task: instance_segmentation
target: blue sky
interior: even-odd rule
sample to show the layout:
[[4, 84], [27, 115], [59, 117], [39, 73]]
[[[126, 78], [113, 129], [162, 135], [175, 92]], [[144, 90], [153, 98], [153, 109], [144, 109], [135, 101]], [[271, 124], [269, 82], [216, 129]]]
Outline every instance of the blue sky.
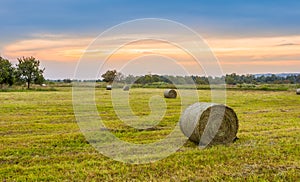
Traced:
[[199, 1], [195, 0], [175, 1], [167, 0], [163, 1], [159, 0], [146, 1], [136, 0], [88, 0], [84, 1], [72, 0], [53, 0], [49, 1], [33, 0], [2, 0], [0, 8], [1, 35], [6, 39], [10, 40], [19, 36], [27, 36], [33, 32], [48, 32], [59, 33], [63, 32], [76, 33], [91, 33], [99, 31], [124, 21], [139, 18], [147, 18], [151, 17], [160, 18], [165, 18], [181, 22], [191, 27], [208, 34], [211, 32], [223, 35], [231, 36], [242, 35], [260, 35], [264, 36], [267, 34], [277, 35], [288, 34], [297, 34], [300, 29], [300, 2], [296, 0], [267, 0], [263, 1], [255, 0], [250, 1], [232, 0], [215, 0]]
[[[2, 0], [0, 4], [0, 12], [1, 32], [0, 49], [2, 55], [5, 50], [5, 47], [19, 41], [34, 38], [39, 34], [46, 34], [78, 36], [96, 36], [106, 29], [122, 22], [139, 18], [164, 18], [180, 22], [190, 27], [200, 33], [204, 38], [249, 37], [296, 36], [300, 33], [300, 1], [296, 0], [253, 0], [249, 1], [243, 0], [208, 0], [204, 1], [190, 0], [181, 1], [171, 0], [153, 0], [149, 1], [133, 0], [87, 0], [85, 1], [73, 0]], [[8, 57], [14, 59], [12, 55]]]

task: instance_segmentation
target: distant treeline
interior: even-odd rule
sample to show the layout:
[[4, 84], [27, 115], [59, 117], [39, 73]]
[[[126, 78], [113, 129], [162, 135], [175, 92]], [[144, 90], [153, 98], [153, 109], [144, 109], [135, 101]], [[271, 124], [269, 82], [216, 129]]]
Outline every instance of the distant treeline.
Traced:
[[[143, 76], [125, 75], [115, 70], [109, 70], [102, 74], [100, 79], [94, 80], [70, 80], [72, 79], [47, 80], [48, 83], [52, 83], [57, 82], [61, 83], [84, 82], [106, 82], [110, 83], [114, 82], [130, 84], [134, 83], [139, 85], [164, 84], [178, 85], [193, 84], [202, 85], [219, 84], [223, 84], [225, 83], [229, 85], [246, 84], [300, 84], [300, 74], [285, 74], [285, 76], [272, 74], [262, 75], [253, 75], [249, 74], [245, 75], [238, 75], [234, 73], [219, 77], [205, 76], [191, 75], [193, 76], [180, 76], [149, 74]], [[26, 83], [27, 88], [30, 88], [30, 84], [43, 84], [45, 81], [44, 75], [43, 75], [45, 68], [40, 68], [40, 61], [33, 57], [24, 57], [18, 58], [18, 62], [15, 66], [7, 59], [0, 57], [0, 89], [2, 89], [4, 85], [11, 86], [15, 84], [20, 85]]]
[[237, 75], [236, 73], [228, 74], [224, 76], [219, 77], [215, 77], [207, 76], [209, 77], [201, 76], [195, 76], [197, 75], [189, 76], [182, 76], [160, 75], [155, 74], [153, 75], [149, 74], [142, 76], [138, 76], [130, 75], [126, 76], [121, 73], [119, 73], [114, 70], [110, 71], [110, 70], [101, 76], [104, 79], [90, 80], [73, 80], [69, 79], [57, 80], [52, 80], [52, 82], [71, 83], [72, 81], [91, 82], [105, 82], [112, 83], [113, 81], [121, 83], [131, 84], [132, 83], [146, 85], [144, 84], [149, 84], [162, 83], [183, 85], [184, 84], [195, 84], [202, 85], [217, 84], [221, 84], [225, 83], [230, 85], [245, 84], [300, 84], [300, 74], [296, 74], [288, 75], [284, 77], [273, 74], [274, 75], [266, 75], [268, 76], [263, 75], [257, 76], [249, 74], [245, 75]]

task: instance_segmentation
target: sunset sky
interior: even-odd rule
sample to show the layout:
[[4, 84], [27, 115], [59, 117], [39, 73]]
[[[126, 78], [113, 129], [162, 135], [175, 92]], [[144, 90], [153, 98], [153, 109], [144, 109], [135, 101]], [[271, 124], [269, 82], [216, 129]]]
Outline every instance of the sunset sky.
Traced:
[[[46, 68], [45, 77], [51, 79], [73, 78], [77, 63], [89, 44], [102, 32], [118, 24], [135, 19], [150, 18], [159, 18], [172, 20], [188, 26], [199, 34], [207, 43], [219, 61], [223, 74], [234, 72], [240, 74], [300, 72], [300, 0], [253, 0], [249, 1], [235, 0], [220, 0], [200, 1], [153, 0], [149, 1], [133, 0], [43, 0], [2, 0], [0, 4], [0, 17], [1, 27], [0, 52], [1, 56], [10, 60], [15, 64], [18, 57], [27, 56], [33, 56], [41, 61], [42, 66]], [[181, 59], [182, 64], [188, 69], [193, 68], [193, 64], [173, 46], [162, 42], [154, 41], [144, 41], [131, 44], [111, 57], [112, 64], [107, 66], [107, 69], [118, 69], [117, 62], [131, 58], [133, 52], [156, 54], [163, 52], [172, 59]], [[140, 63], [136, 62], [133, 69], [124, 70], [126, 74], [141, 74], [149, 72], [163, 74], [182, 74], [174, 68], [170, 66], [168, 71], [156, 65], [168, 65], [168, 61], [159, 60], [158, 56], [149, 57], [148, 54]], [[118, 36], [112, 36], [103, 47], [98, 48], [102, 51], [108, 50], [119, 43]], [[177, 41], [185, 41], [185, 36], [178, 36]], [[192, 74], [198, 74], [195, 70]], [[160, 31], [158, 27], [155, 31]]]

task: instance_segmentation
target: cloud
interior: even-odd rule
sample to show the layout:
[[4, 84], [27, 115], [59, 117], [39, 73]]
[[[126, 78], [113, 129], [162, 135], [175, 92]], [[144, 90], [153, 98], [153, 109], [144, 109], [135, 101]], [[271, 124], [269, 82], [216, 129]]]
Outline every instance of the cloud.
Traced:
[[24, 56], [32, 56], [36, 57], [41, 60], [45, 60], [68, 61], [76, 61], [81, 55], [91, 41], [91, 38], [65, 38], [62, 36], [55, 36], [48, 37], [50, 36], [42, 38], [37, 38], [17, 41], [8, 45], [3, 48], [3, 54], [7, 57], [14, 59]]
[[[209, 46], [220, 62], [224, 72], [250, 73], [249, 71], [255, 72], [255, 69], [260, 70], [265, 70], [271, 73], [272, 69], [283, 72], [294, 71], [300, 67], [300, 45], [292, 42], [300, 42], [300, 35], [298, 36], [286, 36], [264, 37], [228, 38], [223, 37], [219, 38], [216, 37], [207, 39]], [[80, 37], [67, 35], [43, 34], [35, 34], [30, 38], [16, 41], [4, 47], [2, 54], [9, 59], [15, 59], [24, 56], [33, 56], [42, 61], [46, 61], [50, 66], [50, 62], [73, 63], [78, 61], [83, 54], [95, 60], [99, 59], [99, 55], [105, 55], [109, 56], [113, 48], [118, 47], [119, 42], [125, 42], [124, 37], [112, 36], [103, 40], [104, 45], [98, 47], [94, 45], [91, 49], [87, 49], [88, 45], [95, 39], [93, 37], [83, 36]], [[164, 56], [174, 60], [178, 60], [178, 64], [186, 67], [191, 70], [197, 65], [193, 58], [185, 52], [174, 45], [164, 41], [142, 40], [141, 41], [133, 42], [123, 46], [115, 52], [109, 58], [112, 67], [116, 68], [121, 65], [126, 61], [145, 56]], [[183, 37], [180, 37], [180, 41], [185, 41]], [[51, 69], [55, 67], [55, 64], [51, 64]], [[61, 66], [65, 64], [58, 64]], [[69, 69], [67, 67], [63, 69]], [[205, 60], [200, 61], [205, 62]]]
[[276, 45], [277, 46], [296, 46], [300, 44], [290, 43], [285, 43]]
[[[293, 46], [286, 42], [300, 42], [300, 35], [298, 36], [286, 36], [264, 37], [259, 37], [237, 38], [211, 39], [207, 40], [215, 53], [219, 57], [239, 57], [248, 56], [254, 58], [259, 58], [278, 57], [287, 55], [299, 57], [300, 44], [293, 44]], [[273, 46], [275, 45], [286, 45], [284, 46]]]

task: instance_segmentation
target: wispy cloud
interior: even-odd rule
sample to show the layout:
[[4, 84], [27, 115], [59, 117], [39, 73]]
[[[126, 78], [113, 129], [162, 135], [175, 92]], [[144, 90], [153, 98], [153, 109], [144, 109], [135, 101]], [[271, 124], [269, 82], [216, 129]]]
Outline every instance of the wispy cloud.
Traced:
[[285, 43], [276, 45], [277, 46], [296, 46], [300, 45], [300, 44], [292, 43]]
[[[241, 38], [219, 39], [209, 39], [208, 41], [214, 51], [218, 56], [223, 57], [229, 57], [250, 56], [254, 58], [261, 57], [267, 58], [277, 56], [279, 57], [284, 55], [295, 56], [299, 56], [300, 44], [296, 44], [290, 45], [290, 43], [284, 43], [287, 42], [300, 42], [300, 36], [276, 36], [274, 37], [257, 37]], [[277, 46], [281, 44], [283, 46]]]
[[79, 57], [91, 41], [93, 39], [86, 37], [88, 38], [66, 38], [62, 36], [45, 36], [47, 37], [40, 38], [40, 37], [32, 39], [22, 40], [12, 43], [8, 45], [3, 48], [3, 54], [8, 57], [14, 59], [23, 56], [34, 56], [41, 60], [64, 61], [74, 61], [79, 58]]
[[[23, 56], [34, 56], [41, 60], [49, 61], [72, 62], [78, 61], [83, 54], [89, 55], [96, 59], [100, 55], [107, 55], [113, 63], [115, 69], [119, 63], [125, 60], [135, 59], [137, 57], [153, 55], [169, 57], [171, 59], [178, 60], [178, 63], [191, 68], [197, 64], [187, 53], [175, 46], [167, 42], [146, 40], [134, 42], [119, 48], [113, 55], [108, 56], [112, 51], [112, 47], [116, 47], [120, 42], [127, 42], [121, 37], [109, 37], [104, 40], [105, 44], [95, 49], [87, 49], [87, 46], [95, 39], [91, 37], [78, 37], [66, 35], [44, 34], [40, 34], [30, 39], [20, 40], [10, 44], [4, 47], [3, 52], [4, 56], [13, 59]], [[253, 73], [257, 69], [263, 67], [269, 71], [283, 69], [290, 70], [294, 70], [300, 66], [300, 44], [293, 42], [300, 42], [300, 35], [298, 36], [265, 37], [231, 38], [214, 38], [206, 39], [210, 47], [219, 60], [225, 72], [247, 72], [251, 69]], [[181, 36], [179, 41], [185, 41]]]

